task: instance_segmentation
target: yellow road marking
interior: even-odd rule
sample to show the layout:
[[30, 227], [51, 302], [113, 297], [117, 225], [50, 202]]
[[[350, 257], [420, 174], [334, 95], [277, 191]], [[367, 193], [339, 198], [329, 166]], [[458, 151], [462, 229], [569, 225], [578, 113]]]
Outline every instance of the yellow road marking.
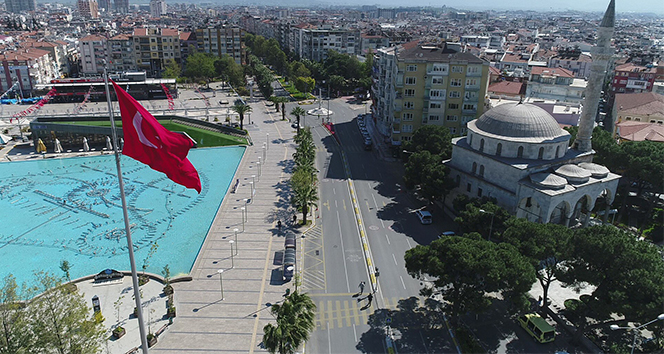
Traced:
[[327, 307], [328, 321], [327, 319], [328, 328], [333, 329], [334, 329], [334, 314], [332, 310], [332, 301], [327, 301]]
[[343, 209], [346, 210], [347, 210], [346, 203], [345, 204], [345, 199], [342, 199], [343, 205]]
[[361, 324], [361, 320], [360, 319], [358, 306], [355, 304], [356, 305], [352, 307], [353, 314], [354, 320], [355, 318], [355, 323], [356, 325], [360, 325]]
[[347, 300], [344, 300], [343, 304], [344, 306], [345, 316], [344, 316], [346, 324], [346, 327], [350, 327], [351, 325], [351, 321], [349, 304]]
[[339, 328], [341, 328], [343, 327], [342, 320], [341, 303], [338, 299], [336, 302], [335, 300], [336, 309], [335, 313], [336, 313], [337, 320], [337, 324]]

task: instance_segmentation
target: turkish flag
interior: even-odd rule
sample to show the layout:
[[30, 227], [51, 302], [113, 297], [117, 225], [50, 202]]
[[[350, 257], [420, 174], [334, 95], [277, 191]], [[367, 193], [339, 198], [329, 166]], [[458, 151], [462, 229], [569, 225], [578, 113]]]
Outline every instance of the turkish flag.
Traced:
[[174, 182], [189, 188], [194, 188], [199, 194], [201, 190], [201, 182], [197, 171], [187, 158], [188, 151], [194, 144], [192, 140], [185, 135], [169, 131], [165, 128], [139, 103], [125, 91], [112, 81], [118, 100], [120, 108], [124, 138], [123, 154], [150, 166], [154, 170], [164, 173]]

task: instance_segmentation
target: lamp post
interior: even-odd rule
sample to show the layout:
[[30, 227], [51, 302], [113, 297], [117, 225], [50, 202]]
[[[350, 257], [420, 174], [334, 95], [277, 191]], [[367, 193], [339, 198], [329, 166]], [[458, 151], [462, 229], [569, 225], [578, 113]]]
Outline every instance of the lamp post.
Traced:
[[250, 183], [251, 191], [251, 199], [250, 199], [253, 204], [253, 197], [255, 193], [254, 184], [254, 182], [248, 182]]
[[220, 281], [221, 296], [221, 300], [224, 300], [223, 283], [223, 274], [224, 270], [223, 269], [219, 269], [217, 272], [219, 273]]
[[489, 212], [482, 209], [479, 209], [480, 212], [488, 214], [492, 214], [490, 225], [490, 231], [488, 237], [488, 241], [491, 241], [492, 229], [494, 219], [495, 215], [495, 211], [493, 212]]
[[231, 268], [234, 268], [234, 256], [233, 245], [235, 241], [231, 240], [230, 239], [229, 244], [230, 244], [231, 256], [232, 265]]
[[241, 209], [242, 228], [243, 233], [245, 230], [245, 219], [244, 215], [245, 213], [245, 209], [243, 206]]
[[243, 216], [246, 221], [248, 218], [248, 204], [249, 199], [245, 198], [246, 199], [243, 199], [245, 206], [244, 204], [243, 212]]
[[267, 150], [269, 150], [269, 133], [266, 133], [266, 142]]
[[236, 248], [235, 247], [236, 256], [238, 252], [238, 243], [237, 234], [239, 230], [236, 228], [234, 228], [234, 232]]
[[261, 166], [260, 158], [259, 156], [259, 161], [257, 162], [258, 176], [260, 177], [262, 175]]
[[657, 321], [664, 320], [664, 312], [657, 317], [657, 318], [637, 327], [622, 327], [614, 324], [610, 326], [610, 329], [613, 330], [623, 329], [628, 330], [634, 332], [634, 336], [632, 346], [631, 353], [633, 354], [638, 333], [637, 331]]

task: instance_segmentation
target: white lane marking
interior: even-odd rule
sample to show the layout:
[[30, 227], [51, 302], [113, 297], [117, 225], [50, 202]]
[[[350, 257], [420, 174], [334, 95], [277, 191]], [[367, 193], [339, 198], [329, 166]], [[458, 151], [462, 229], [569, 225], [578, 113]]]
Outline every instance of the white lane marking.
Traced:
[[336, 190], [337, 189], [333, 188], [333, 194], [337, 195], [336, 194]]
[[404, 289], [406, 289], [405, 283], [402, 276], [400, 276], [401, 282]]
[[343, 238], [341, 232], [341, 226], [339, 212], [337, 209], [337, 215], [339, 230], [339, 235], [340, 237], [342, 254], [344, 255], [343, 261], [346, 277], [347, 286], [347, 290], [350, 294], [350, 289], [348, 272], [346, 263], [345, 254], [345, 250], [343, 242]]
[[317, 134], [320, 139], [324, 138], [320, 135], [320, 134], [317, 129], [313, 129], [313, 131]]
[[409, 248], [412, 248], [412, 246], [408, 238], [406, 238]]
[[327, 328], [328, 336], [328, 353], [332, 354], [331, 345], [331, 339], [330, 332], [329, 321], [328, 324]]
[[353, 331], [355, 339], [355, 342], [358, 342], [357, 332], [356, 330], [356, 326], [357, 325], [353, 324]]
[[383, 228], [385, 228], [385, 225], [383, 220], [381, 219], [379, 219]]
[[395, 263], [395, 265], [398, 265], [396, 258], [393, 252], [392, 257], [393, 255], [393, 259]]
[[371, 195], [373, 199], [375, 206], [376, 209], [378, 209], [378, 205], [375, 197], [373, 193]]
[[385, 234], [388, 245], [391, 244], [389, 238], [387, 234], [386, 235]]
[[339, 208], [338, 207], [337, 200], [335, 200], [335, 207]]

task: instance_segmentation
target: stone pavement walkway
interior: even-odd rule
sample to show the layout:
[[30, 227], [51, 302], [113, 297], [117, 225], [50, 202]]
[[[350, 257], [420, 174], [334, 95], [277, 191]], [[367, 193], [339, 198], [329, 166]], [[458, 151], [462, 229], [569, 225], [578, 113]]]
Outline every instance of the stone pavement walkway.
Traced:
[[[294, 131], [287, 121], [281, 121], [273, 107], [267, 107], [263, 101], [250, 103], [253, 109], [251, 116], [252, 123], [246, 126], [255, 144], [248, 147], [235, 176], [240, 181], [236, 192], [227, 194], [219, 210], [191, 272], [192, 281], [173, 284], [178, 315], [173, 323], [160, 338], [158, 344], [150, 350], [161, 353], [195, 353], [228, 352], [239, 353], [261, 351], [262, 327], [274, 319], [269, 312], [269, 306], [282, 300], [285, 289], [293, 287], [293, 282], [283, 284], [279, 264], [284, 239], [276, 227], [277, 220], [281, 220], [286, 230], [293, 215], [289, 202], [288, 182], [294, 148], [292, 138]], [[251, 182], [255, 182], [255, 196], [246, 204], [247, 221], [243, 226], [240, 208], [245, 206], [244, 198], [251, 198]], [[231, 257], [231, 241], [235, 241], [234, 229], [238, 229], [237, 238], [237, 255]], [[268, 146], [264, 152], [263, 143]], [[258, 166], [261, 161], [260, 173]]]

